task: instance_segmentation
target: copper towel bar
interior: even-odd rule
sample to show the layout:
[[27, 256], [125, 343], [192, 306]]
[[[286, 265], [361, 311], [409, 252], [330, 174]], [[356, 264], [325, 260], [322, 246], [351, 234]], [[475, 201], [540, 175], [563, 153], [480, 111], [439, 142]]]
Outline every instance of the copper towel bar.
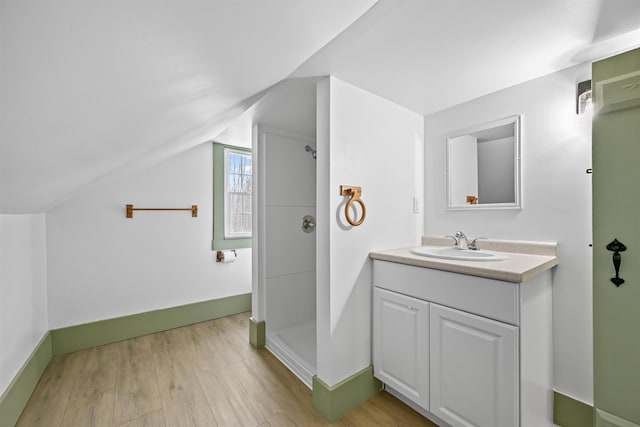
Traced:
[[192, 217], [197, 217], [198, 209], [198, 205], [192, 205], [191, 208], [134, 208], [132, 204], [126, 204], [126, 218], [133, 218], [133, 211], [192, 211]]

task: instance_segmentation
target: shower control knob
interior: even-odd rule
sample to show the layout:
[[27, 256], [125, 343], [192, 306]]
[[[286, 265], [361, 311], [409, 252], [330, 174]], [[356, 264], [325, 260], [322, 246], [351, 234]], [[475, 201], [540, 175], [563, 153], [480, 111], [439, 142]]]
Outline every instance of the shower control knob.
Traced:
[[301, 229], [306, 233], [310, 233], [314, 231], [316, 226], [314, 217], [310, 215], [305, 215], [302, 220]]

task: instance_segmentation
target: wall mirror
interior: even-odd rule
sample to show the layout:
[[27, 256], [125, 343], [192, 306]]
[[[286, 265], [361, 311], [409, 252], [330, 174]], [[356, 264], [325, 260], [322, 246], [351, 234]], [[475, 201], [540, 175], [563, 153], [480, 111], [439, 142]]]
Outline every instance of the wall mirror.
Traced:
[[521, 115], [516, 115], [456, 132], [447, 138], [447, 209], [452, 210], [497, 209], [522, 209], [521, 170]]

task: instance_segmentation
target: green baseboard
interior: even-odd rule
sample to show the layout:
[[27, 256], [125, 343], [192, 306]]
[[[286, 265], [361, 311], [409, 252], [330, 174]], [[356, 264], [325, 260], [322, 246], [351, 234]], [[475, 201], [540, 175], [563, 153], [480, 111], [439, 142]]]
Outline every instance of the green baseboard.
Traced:
[[369, 366], [332, 387], [328, 386], [316, 376], [313, 377], [313, 385], [312, 402], [314, 407], [327, 421], [331, 423], [336, 421], [344, 415], [364, 402], [377, 393], [382, 389], [382, 383], [373, 376], [373, 367]]
[[265, 321], [256, 322], [253, 318], [249, 318], [249, 341], [252, 346], [257, 349], [261, 348], [265, 346], [266, 336], [266, 326]]
[[594, 414], [593, 407], [554, 390], [554, 423], [562, 427], [589, 427], [594, 425]]
[[16, 423], [52, 356], [52, 340], [51, 335], [48, 331], [35, 348], [20, 370], [9, 385], [7, 389], [0, 398], [0, 427], [13, 427]]
[[52, 351], [54, 356], [90, 348], [114, 342], [158, 332], [243, 312], [251, 310], [251, 293], [239, 295], [158, 310], [58, 329], [51, 330], [53, 345]]

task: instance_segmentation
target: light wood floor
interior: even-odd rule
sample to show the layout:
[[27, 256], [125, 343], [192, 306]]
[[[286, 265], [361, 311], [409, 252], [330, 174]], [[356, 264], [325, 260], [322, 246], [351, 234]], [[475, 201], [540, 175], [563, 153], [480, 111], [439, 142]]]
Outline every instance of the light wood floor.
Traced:
[[[329, 424], [312, 408], [311, 391], [266, 350], [256, 350], [248, 344], [248, 312], [228, 317], [124, 341], [53, 358], [49, 364], [17, 424], [21, 427], [86, 426], [167, 427], [190, 426], [254, 426], [269, 427], [292, 426], [325, 426]], [[386, 392], [377, 395], [336, 422], [333, 426], [436, 426]]]

